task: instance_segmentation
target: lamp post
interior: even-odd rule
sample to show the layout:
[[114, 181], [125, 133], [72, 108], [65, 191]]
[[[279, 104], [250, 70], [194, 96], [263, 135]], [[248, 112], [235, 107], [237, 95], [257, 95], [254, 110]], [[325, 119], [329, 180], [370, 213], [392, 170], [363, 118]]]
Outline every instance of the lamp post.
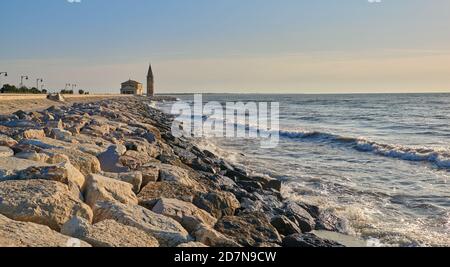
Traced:
[[77, 84], [72, 84], [72, 91], [74, 91], [77, 86]]
[[39, 89], [39, 82], [43, 83], [43, 78], [40, 78], [36, 79], [36, 89], [40, 90]]
[[[8, 77], [8, 73], [6, 72], [0, 72], [0, 78], [3, 74], [4, 77]], [[0, 90], [1, 89], [3, 88], [3, 84], [0, 84], [1, 86]], [[3, 89], [2, 92], [3, 94]]]
[[21, 77], [21, 81], [20, 85], [21, 89], [24, 85], [23, 82], [24, 77], [26, 81], [27, 80], [30, 78], [26, 75], [22, 75]]

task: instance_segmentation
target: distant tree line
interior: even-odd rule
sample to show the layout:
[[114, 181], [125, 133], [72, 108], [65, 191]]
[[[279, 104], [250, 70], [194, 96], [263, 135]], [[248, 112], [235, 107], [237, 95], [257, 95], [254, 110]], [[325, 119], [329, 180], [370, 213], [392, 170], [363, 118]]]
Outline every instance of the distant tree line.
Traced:
[[[34, 87], [30, 88], [24, 86], [19, 88], [20, 87], [13, 86], [15, 85], [4, 84], [2, 88], [0, 89], [0, 93], [5, 94], [46, 94], [49, 92], [45, 89], [40, 90]], [[71, 95], [75, 94], [73, 90], [66, 90], [64, 89], [59, 92], [62, 94], [66, 94]], [[81, 95], [90, 95], [88, 94], [90, 93], [85, 91], [81, 89], [77, 92]]]
[[44, 90], [40, 90], [34, 87], [30, 88], [24, 86], [19, 88], [13, 85], [5, 84], [0, 90], [3, 95], [3, 93], [20, 94], [47, 94], [47, 90], [43, 89]]
[[[72, 90], [66, 90], [64, 89], [60, 91], [61, 94], [72, 95], [74, 94], [74, 91]], [[81, 95], [89, 95], [89, 92], [85, 92], [85, 91], [81, 89], [77, 92]]]

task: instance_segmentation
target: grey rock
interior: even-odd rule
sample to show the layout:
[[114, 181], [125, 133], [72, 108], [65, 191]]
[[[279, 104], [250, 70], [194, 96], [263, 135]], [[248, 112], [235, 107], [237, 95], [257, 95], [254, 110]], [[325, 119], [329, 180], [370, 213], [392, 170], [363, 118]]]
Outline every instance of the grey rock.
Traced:
[[344, 246], [336, 242], [328, 240], [322, 239], [313, 234], [309, 233], [305, 234], [296, 234], [288, 236], [283, 239], [283, 244], [282, 242], [283, 247], [301, 247], [305, 248], [322, 247], [344, 247]]

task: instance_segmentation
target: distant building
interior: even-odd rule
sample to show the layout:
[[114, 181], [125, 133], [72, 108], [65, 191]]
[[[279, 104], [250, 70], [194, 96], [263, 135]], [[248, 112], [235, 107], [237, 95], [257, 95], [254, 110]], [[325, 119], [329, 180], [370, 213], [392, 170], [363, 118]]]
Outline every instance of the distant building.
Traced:
[[138, 95], [143, 95], [144, 93], [143, 84], [133, 80], [129, 80], [121, 84], [121, 88], [120, 90], [121, 94]]
[[151, 97], [154, 96], [154, 78], [151, 63], [149, 66], [147, 77], [147, 96]]

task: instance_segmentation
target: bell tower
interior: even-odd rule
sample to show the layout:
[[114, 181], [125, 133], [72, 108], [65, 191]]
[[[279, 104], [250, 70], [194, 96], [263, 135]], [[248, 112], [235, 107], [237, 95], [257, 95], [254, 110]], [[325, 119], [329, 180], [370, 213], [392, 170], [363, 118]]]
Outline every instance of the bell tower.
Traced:
[[147, 96], [150, 97], [154, 96], [154, 77], [151, 64], [149, 66], [147, 77]]

